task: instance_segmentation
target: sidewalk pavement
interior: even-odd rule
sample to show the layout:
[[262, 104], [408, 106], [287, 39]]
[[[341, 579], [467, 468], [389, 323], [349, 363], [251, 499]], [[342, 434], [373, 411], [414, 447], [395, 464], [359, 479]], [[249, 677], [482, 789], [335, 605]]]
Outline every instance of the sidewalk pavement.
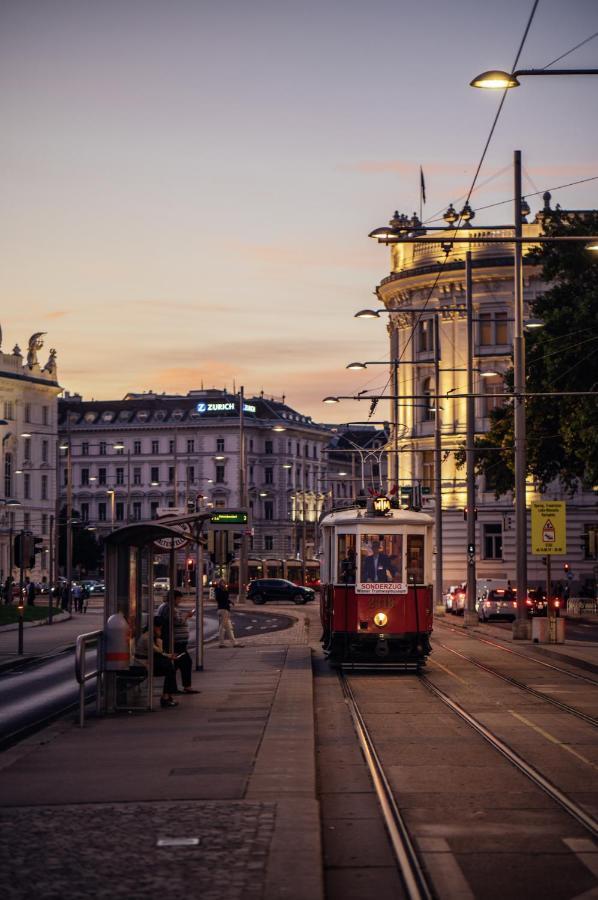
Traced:
[[[556, 661], [574, 666], [589, 671], [598, 673], [598, 642], [592, 641], [567, 641], [565, 624], [565, 644], [541, 644], [535, 643], [530, 640], [521, 640], [513, 641], [512, 630], [493, 627], [486, 623], [480, 623], [467, 629], [476, 634], [483, 635], [508, 644], [512, 644], [517, 647], [523, 647], [539, 655], [550, 657]], [[463, 617], [459, 616], [445, 615], [436, 620], [449, 626], [465, 628]], [[592, 614], [584, 614], [582, 618], [598, 623], [598, 615]], [[580, 617], [569, 617], [574, 621]]]
[[[189, 895], [214, 900], [319, 900], [323, 897], [319, 806], [316, 795], [314, 713], [309, 620], [317, 619], [317, 610], [293, 608], [294, 626], [285, 631], [244, 638], [244, 649], [207, 647], [205, 670], [192, 676], [200, 695], [178, 696], [178, 708], [89, 720], [81, 730], [68, 717], [5, 752], [0, 758], [0, 795], [4, 798], [0, 821], [19, 840], [0, 842], [0, 867], [4, 874], [4, 898], [18, 900], [34, 895], [39, 898], [159, 898]], [[316, 621], [310, 631], [317, 636]]]

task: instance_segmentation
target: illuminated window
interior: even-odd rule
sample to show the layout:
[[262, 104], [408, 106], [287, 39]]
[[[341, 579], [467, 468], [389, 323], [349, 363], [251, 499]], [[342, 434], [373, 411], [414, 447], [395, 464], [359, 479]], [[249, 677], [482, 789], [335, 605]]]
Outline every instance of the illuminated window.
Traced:
[[422, 452], [422, 486], [428, 488], [433, 489], [434, 483], [435, 468], [434, 465], [434, 450], [427, 450]]

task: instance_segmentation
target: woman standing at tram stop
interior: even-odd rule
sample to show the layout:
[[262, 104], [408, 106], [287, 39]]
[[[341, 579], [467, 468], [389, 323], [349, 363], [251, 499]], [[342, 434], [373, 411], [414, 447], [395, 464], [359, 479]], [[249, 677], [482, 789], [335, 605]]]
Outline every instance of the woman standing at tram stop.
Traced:
[[188, 694], [201, 693], [191, 687], [192, 661], [187, 649], [189, 640], [188, 619], [194, 615], [194, 610], [185, 613], [178, 608], [183, 596], [181, 591], [175, 590], [173, 596], [174, 607], [173, 612], [173, 640], [171, 640], [170, 627], [170, 605], [167, 600], [158, 607], [156, 616], [160, 619], [162, 630], [162, 640], [165, 653], [173, 653], [175, 669], [180, 670], [183, 688], [182, 693]]
[[243, 647], [244, 645], [236, 641], [230, 616], [231, 604], [229, 592], [223, 579], [219, 579], [215, 588], [215, 599], [217, 603], [219, 624], [219, 648], [225, 648], [225, 636], [230, 639], [233, 647]]

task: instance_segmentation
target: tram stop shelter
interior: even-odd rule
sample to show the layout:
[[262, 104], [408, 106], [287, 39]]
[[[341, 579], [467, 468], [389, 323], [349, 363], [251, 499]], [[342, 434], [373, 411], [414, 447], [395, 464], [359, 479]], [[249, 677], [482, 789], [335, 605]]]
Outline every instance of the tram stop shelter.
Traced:
[[[158, 605], [166, 598], [170, 599], [170, 634], [173, 635], [174, 592], [176, 588], [176, 554], [183, 547], [194, 547], [196, 558], [195, 613], [195, 670], [203, 670], [203, 553], [204, 547], [203, 526], [210, 517], [210, 512], [198, 512], [190, 515], [130, 524], [113, 531], [105, 540], [104, 663], [104, 712], [124, 710], [151, 710], [153, 706], [153, 619]], [[154, 595], [154, 561], [157, 556], [168, 556], [169, 588], [167, 594], [161, 593], [158, 600]]]

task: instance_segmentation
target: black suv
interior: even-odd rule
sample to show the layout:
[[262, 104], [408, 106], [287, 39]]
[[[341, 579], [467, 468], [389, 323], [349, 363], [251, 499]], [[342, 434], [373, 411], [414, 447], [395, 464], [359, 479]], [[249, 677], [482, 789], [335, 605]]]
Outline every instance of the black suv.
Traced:
[[297, 604], [304, 604], [315, 599], [315, 591], [310, 588], [296, 585], [287, 580], [274, 578], [266, 579], [257, 579], [250, 582], [247, 592], [247, 597], [259, 605], [269, 601], [291, 601]]

